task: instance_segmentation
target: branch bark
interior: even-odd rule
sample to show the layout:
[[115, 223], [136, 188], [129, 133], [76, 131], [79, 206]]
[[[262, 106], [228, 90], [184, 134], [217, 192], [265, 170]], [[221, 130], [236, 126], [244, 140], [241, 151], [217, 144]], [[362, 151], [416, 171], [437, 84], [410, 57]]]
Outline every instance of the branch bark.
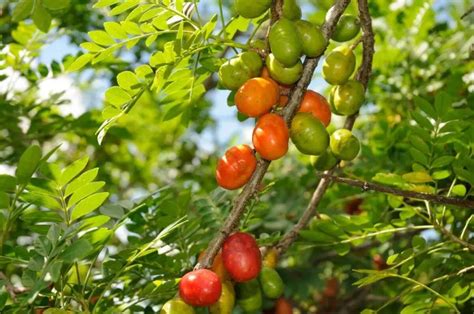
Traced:
[[[234, 230], [237, 226], [249, 200], [253, 198], [258, 192], [258, 188], [270, 164], [270, 161], [259, 159], [255, 172], [240, 194], [234, 201], [234, 205], [226, 220], [218, 233], [210, 243], [201, 262], [196, 265], [195, 269], [205, 268], [209, 268], [222, 245], [224, 241]], [[289, 98], [289, 102], [283, 112], [283, 117], [289, 126], [291, 121], [299, 106], [304, 92], [308, 86], [312, 78], [315, 69], [321, 57], [316, 58], [306, 58], [304, 64], [302, 76], [291, 92]], [[330, 36], [333, 32], [340, 17], [343, 13], [351, 0], [338, 0], [331, 11], [331, 15], [327, 17], [327, 21], [322, 27], [323, 34], [329, 40]], [[273, 3], [278, 6], [277, 2], [281, 4], [282, 0], [277, 0]]]
[[[362, 38], [363, 50], [362, 63], [356, 75], [356, 79], [361, 82], [366, 90], [368, 85], [369, 80], [372, 67], [372, 62], [374, 51], [374, 37], [370, 15], [367, 0], [358, 0], [359, 12], [359, 16], [363, 33]], [[293, 228], [286, 234], [283, 237], [276, 246], [276, 248], [280, 255], [287, 250], [296, 239], [299, 233], [307, 224], [313, 216], [317, 213], [316, 209], [319, 203], [326, 191], [330, 183], [329, 178], [322, 178], [313, 194], [309, 203], [303, 214]], [[345, 129], [351, 130], [358, 115], [358, 112], [346, 119], [344, 126]], [[338, 166], [337, 164], [333, 169], [325, 172], [326, 175], [331, 175]]]

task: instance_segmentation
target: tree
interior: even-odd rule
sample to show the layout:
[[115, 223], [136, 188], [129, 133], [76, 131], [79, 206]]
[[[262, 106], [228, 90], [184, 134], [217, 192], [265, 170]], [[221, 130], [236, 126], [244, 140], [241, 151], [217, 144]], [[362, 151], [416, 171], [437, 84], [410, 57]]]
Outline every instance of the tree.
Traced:
[[[305, 313], [471, 313], [473, 293], [474, 123], [472, 68], [472, 12], [467, 1], [456, 3], [429, 1], [400, 2], [383, 1], [260, 1], [210, 2], [103, 0], [90, 4], [86, 1], [22, 0], [1, 5], [0, 95], [0, 157], [4, 165], [0, 175], [0, 308], [2, 313], [137, 312], [190, 313], [264, 312], [289, 313], [293, 310]], [[43, 97], [45, 83], [72, 80], [80, 95], [92, 95], [95, 106], [81, 113], [67, 114], [67, 91], [57, 88], [47, 97]], [[255, 130], [252, 137], [227, 140], [232, 127], [214, 111], [225, 101], [235, 120]], [[44, 63], [44, 49], [65, 37], [78, 53]], [[202, 143], [209, 134], [219, 139], [207, 150]], [[99, 81], [110, 87], [98, 93], [93, 91]]]

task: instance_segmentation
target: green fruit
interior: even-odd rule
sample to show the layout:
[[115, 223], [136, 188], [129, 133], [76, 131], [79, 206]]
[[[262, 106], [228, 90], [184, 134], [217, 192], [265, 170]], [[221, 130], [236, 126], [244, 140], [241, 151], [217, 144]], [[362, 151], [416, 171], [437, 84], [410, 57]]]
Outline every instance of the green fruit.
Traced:
[[338, 86], [334, 86], [330, 91], [328, 101], [330, 106], [331, 112], [338, 115], [343, 115], [339, 112], [338, 112], [334, 105], [334, 96], [335, 88]]
[[178, 299], [172, 299], [166, 302], [163, 306], [160, 312], [160, 314], [194, 314], [195, 312], [192, 306], [191, 306], [187, 304], [182, 300], [177, 298]]
[[329, 144], [329, 136], [326, 129], [320, 120], [314, 117], [311, 113], [300, 112], [295, 115], [292, 121], [290, 131], [290, 136], [292, 141], [301, 153], [311, 155], [320, 155], [326, 150]]
[[283, 17], [284, 17], [291, 20], [297, 20], [301, 18], [302, 14], [301, 9], [298, 5], [295, 0], [284, 0], [282, 9]]
[[252, 39], [250, 43], [250, 46], [257, 49], [261, 50], [265, 50], [266, 48], [266, 44], [264, 40], [258, 39]]
[[297, 29], [294, 23], [286, 18], [282, 18], [272, 25], [269, 35], [269, 42], [271, 50], [277, 60], [287, 67], [291, 67], [298, 63], [302, 54], [302, 45], [298, 35], [297, 37]]
[[316, 57], [322, 54], [327, 46], [327, 42], [323, 35], [321, 31], [318, 27], [307, 21], [303, 20], [299, 20], [295, 22], [302, 46], [303, 53], [309, 57]]
[[259, 277], [263, 293], [267, 297], [273, 299], [279, 298], [283, 293], [284, 289], [284, 285], [282, 280], [278, 273], [275, 269], [268, 267], [263, 267], [260, 273]]
[[330, 138], [330, 147], [333, 154], [339, 159], [349, 161], [354, 159], [358, 154], [360, 150], [360, 145], [359, 141], [352, 133], [352, 132], [346, 129], [339, 129], [332, 134]]
[[241, 16], [247, 18], [255, 18], [261, 15], [270, 8], [272, 0], [236, 0], [235, 5], [236, 13]]
[[262, 294], [259, 283], [257, 279], [253, 279], [253, 280], [238, 284], [237, 287], [237, 294], [238, 304], [242, 309], [243, 311], [248, 312], [256, 311], [261, 309], [263, 301]]
[[221, 295], [217, 303], [213, 304], [209, 309], [211, 314], [231, 314], [233, 310], [235, 303], [235, 293], [233, 285], [230, 281], [222, 282], [222, 290]]
[[253, 51], [247, 51], [238, 55], [244, 64], [250, 69], [251, 75], [253, 77], [259, 76], [261, 72], [263, 66], [263, 62], [259, 54]]
[[303, 69], [302, 63], [300, 61], [295, 65], [291, 67], [285, 67], [277, 60], [273, 54], [269, 54], [266, 59], [266, 65], [272, 78], [280, 83], [289, 85], [293, 84], [299, 80], [301, 76]]
[[230, 60], [221, 65], [218, 75], [221, 85], [225, 88], [232, 90], [236, 90], [249, 79], [251, 78], [251, 72], [249, 68], [244, 64], [240, 58], [234, 58]]
[[332, 39], [338, 42], [343, 42], [348, 41], [352, 39], [359, 33], [360, 29], [360, 23], [357, 17], [349, 14], [342, 15], [337, 24], [334, 32], [331, 38]]
[[337, 159], [331, 151], [327, 150], [325, 152], [318, 156], [312, 156], [310, 157], [310, 161], [312, 165], [316, 170], [323, 171], [329, 170], [333, 168], [337, 163]]
[[339, 85], [343, 84], [347, 81], [354, 71], [355, 67], [355, 56], [350, 47], [346, 46], [340, 46], [333, 50], [326, 58], [324, 62], [323, 67], [322, 73], [325, 80], [329, 83], [333, 85]]
[[333, 88], [334, 90], [332, 98], [333, 105], [336, 111], [343, 115], [350, 115], [354, 114], [358, 112], [365, 99], [365, 93], [363, 85], [359, 82], [354, 80], [348, 80], [345, 84], [336, 86]]

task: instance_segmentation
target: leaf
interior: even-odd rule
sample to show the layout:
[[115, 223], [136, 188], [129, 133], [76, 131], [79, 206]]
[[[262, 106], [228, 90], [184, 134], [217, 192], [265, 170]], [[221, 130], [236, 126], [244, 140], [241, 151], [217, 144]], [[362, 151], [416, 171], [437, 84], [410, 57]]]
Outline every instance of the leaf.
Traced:
[[412, 118], [416, 121], [418, 125], [424, 128], [424, 129], [431, 130], [433, 129], [433, 125], [432, 124], [428, 119], [418, 112], [417, 111], [413, 111], [412, 113], [411, 111]]
[[139, 86], [140, 83], [135, 73], [134, 73], [130, 71], [123, 71], [117, 75], [117, 81], [119, 86], [123, 89], [128, 90], [137, 89], [140, 85]]
[[427, 156], [418, 150], [412, 147], [409, 150], [410, 155], [412, 156], [415, 161], [423, 165], [427, 165], [429, 161]]
[[124, 215], [124, 211], [122, 207], [118, 205], [104, 205], [100, 210], [101, 213], [110, 217], [120, 219]]
[[436, 112], [433, 106], [426, 100], [418, 96], [414, 96], [414, 101], [416, 106], [418, 107], [430, 117], [434, 119], [434, 118], [438, 117], [437, 116]]
[[452, 100], [451, 96], [447, 93], [443, 91], [441, 91], [436, 94], [435, 99], [435, 103], [434, 105], [437, 113], [440, 118], [444, 118], [449, 109], [451, 108]]
[[29, 146], [21, 156], [16, 171], [16, 176], [19, 184], [26, 184], [30, 179], [36, 170], [39, 165], [41, 158], [41, 151], [40, 147], [36, 145], [31, 145], [33, 146]]
[[93, 250], [93, 246], [87, 240], [82, 238], [74, 242], [66, 248], [63, 252], [59, 257], [61, 259], [65, 262], [68, 263], [72, 263], [72, 262], [80, 260], [84, 258]]
[[103, 224], [107, 223], [110, 219], [110, 217], [103, 215], [98, 215], [88, 218], [84, 219], [80, 227], [81, 230], [89, 229], [102, 226]]
[[422, 249], [426, 246], [426, 240], [422, 237], [418, 235], [416, 235], [412, 238], [411, 243], [413, 248]]
[[100, 193], [94, 194], [84, 199], [78, 203], [72, 211], [71, 220], [75, 220], [81, 217], [90, 213], [102, 205], [109, 195], [110, 194], [106, 192], [102, 192]]
[[132, 98], [126, 91], [121, 88], [117, 86], [114, 86], [110, 88], [105, 92], [105, 100], [112, 105], [118, 107], [132, 100]]
[[[9, 196], [7, 193], [0, 191], [0, 209], [7, 209], [9, 206], [10, 201]], [[1, 220], [0, 221], [0, 226], [1, 224]], [[1, 219], [1, 216], [0, 218]]]
[[454, 186], [452, 190], [452, 194], [456, 196], [464, 197], [465, 196], [467, 191], [466, 187], [462, 184], [458, 184]]
[[250, 19], [247, 19], [239, 15], [239, 16], [230, 22], [225, 29], [225, 31], [228, 35], [229, 38], [233, 38], [238, 31], [245, 32], [246, 32], [248, 28], [250, 23]]
[[104, 22], [104, 28], [107, 33], [112, 37], [118, 39], [125, 39], [128, 37], [126, 32], [125, 32], [123, 28], [119, 23], [115, 22]]
[[42, 0], [42, 3], [44, 7], [50, 10], [63, 10], [69, 8], [70, 4], [70, 0]]
[[34, 4], [34, 0], [21, 0], [16, 6], [14, 10], [12, 15], [12, 19], [14, 22], [18, 22], [27, 18], [31, 13], [33, 9]]
[[435, 159], [432, 164], [432, 168], [439, 168], [444, 167], [448, 165], [454, 161], [454, 157], [452, 156], [442, 156]]
[[41, 5], [37, 4], [39, 5], [35, 5], [35, 8], [32, 15], [32, 18], [36, 26], [42, 31], [46, 33], [48, 32], [50, 27], [52, 18], [48, 11]]
[[110, 46], [115, 44], [116, 43], [114, 39], [106, 32], [101, 30], [96, 30], [88, 32], [88, 34], [91, 39], [91, 40], [100, 45], [105, 46]]
[[419, 171], [417, 172], [412, 172], [402, 175], [402, 178], [406, 181], [412, 183], [422, 183], [431, 182], [433, 181], [431, 177], [428, 173]]
[[406, 183], [401, 176], [391, 173], [378, 173], [371, 179], [373, 180], [380, 183], [392, 186], [396, 186], [401, 187], [406, 185]]
[[63, 170], [58, 180], [58, 182], [61, 187], [64, 186], [77, 176], [77, 175], [83, 171], [87, 164], [89, 160], [88, 156], [86, 156], [74, 162]]
[[105, 7], [110, 6], [119, 2], [121, 1], [119, 0], [100, 0], [92, 6], [94, 7], [92, 8], [101, 8]]
[[130, 21], [122, 21], [121, 24], [125, 32], [131, 35], [141, 35], [142, 33], [142, 32], [139, 27], [138, 24], [135, 23]]
[[14, 192], [16, 187], [16, 178], [12, 176], [5, 174], [1, 174], [0, 177], [0, 191], [9, 192]]
[[77, 189], [72, 195], [67, 204], [68, 208], [72, 207], [74, 205], [81, 200], [90, 195], [94, 193], [100, 189], [105, 185], [105, 182], [101, 181], [97, 181], [99, 182], [92, 182], [84, 185]]
[[99, 169], [98, 168], [94, 168], [85, 172], [75, 179], [70, 183], [68, 185], [66, 188], [64, 196], [66, 197], [68, 196], [81, 187], [86, 184], [94, 180], [96, 177], [98, 173]]
[[447, 178], [451, 175], [451, 171], [447, 170], [441, 170], [437, 171], [434, 171], [432, 174], [432, 178], [435, 180], [442, 180]]
[[94, 57], [94, 55], [87, 53], [82, 55], [77, 58], [67, 67], [67, 71], [72, 72], [79, 70], [82, 68], [91, 61]]
[[429, 153], [430, 155], [430, 148], [428, 144], [419, 137], [415, 135], [410, 137], [410, 141], [412, 145], [423, 153], [428, 155]]
[[140, 1], [141, 0], [129, 0], [115, 7], [110, 11], [110, 15], [112, 16], [120, 14], [138, 5]]

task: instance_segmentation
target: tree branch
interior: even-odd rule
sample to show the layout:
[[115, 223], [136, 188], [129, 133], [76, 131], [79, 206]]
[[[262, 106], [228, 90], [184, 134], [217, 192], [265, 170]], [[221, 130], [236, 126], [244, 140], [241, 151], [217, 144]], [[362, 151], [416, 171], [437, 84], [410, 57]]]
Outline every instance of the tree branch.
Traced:
[[[211, 264], [226, 238], [231, 234], [237, 226], [240, 219], [250, 199], [258, 193], [258, 188], [270, 164], [270, 161], [259, 159], [256, 169], [251, 178], [234, 202], [234, 205], [226, 220], [218, 233], [210, 243], [201, 262], [196, 265], [195, 269], [204, 268], [208, 268]], [[289, 98], [289, 102], [283, 112], [283, 117], [289, 126], [300, 104], [303, 94], [311, 80], [315, 69], [321, 57], [315, 58], [306, 58], [304, 64], [302, 76], [291, 92]], [[322, 28], [324, 35], [328, 40], [333, 32], [340, 17], [348, 5], [351, 0], [338, 0], [334, 6], [331, 14]]]
[[474, 13], [474, 5], [470, 7], [461, 17], [461, 19], [463, 19], [470, 15], [473, 11]]
[[[362, 63], [357, 72], [356, 79], [363, 84], [366, 91], [372, 67], [372, 62], [374, 51], [374, 37], [367, 0], [358, 0], [359, 8], [359, 16], [363, 33], [362, 38], [363, 50]], [[317, 213], [316, 209], [325, 192], [330, 184], [330, 180], [326, 178], [322, 178], [313, 194], [309, 203], [303, 214], [293, 228], [286, 234], [285, 234], [276, 247], [280, 255], [281, 254], [286, 251], [289, 247], [296, 239], [299, 233], [307, 224], [313, 216]], [[344, 128], [351, 130], [357, 117], [358, 113], [348, 117], [344, 125]], [[325, 172], [326, 175], [331, 175], [338, 166], [337, 164], [333, 169]], [[323, 31], [329, 31], [324, 29], [323, 29]]]

